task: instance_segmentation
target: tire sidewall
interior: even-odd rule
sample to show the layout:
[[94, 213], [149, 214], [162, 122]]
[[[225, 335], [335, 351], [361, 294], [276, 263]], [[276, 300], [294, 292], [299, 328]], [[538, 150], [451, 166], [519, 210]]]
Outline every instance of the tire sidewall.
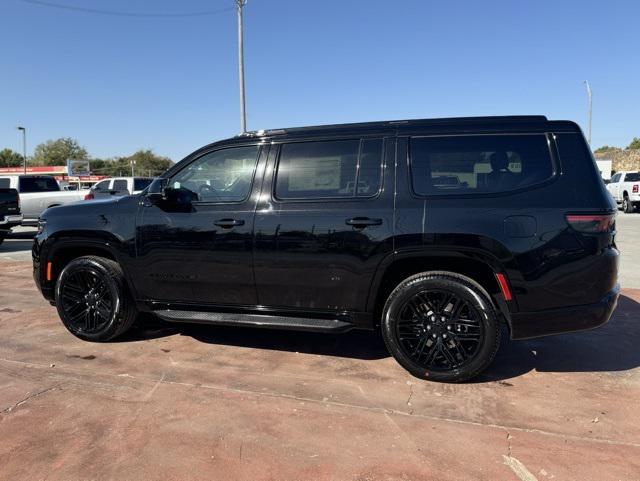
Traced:
[[[495, 311], [492, 304], [482, 292], [469, 283], [462, 282], [455, 278], [441, 275], [426, 275], [407, 279], [394, 290], [388, 299], [383, 312], [382, 326], [383, 336], [389, 350], [398, 362], [413, 375], [420, 378], [435, 381], [459, 381], [468, 379], [484, 369], [492, 359], [497, 348], [496, 343], [499, 339], [496, 335], [498, 328]], [[445, 290], [457, 295], [471, 304], [479, 313], [483, 327], [484, 334], [482, 344], [472, 360], [462, 367], [447, 371], [430, 371], [414, 361], [404, 352], [397, 337], [396, 330], [397, 318], [406, 302], [416, 294], [430, 289]]]
[[[56, 306], [60, 317], [67, 330], [77, 337], [84, 340], [96, 342], [108, 340], [117, 334], [120, 324], [125, 292], [121, 283], [117, 277], [112, 275], [106, 267], [97, 260], [86, 258], [80, 258], [70, 262], [63, 270], [58, 278], [56, 283], [55, 294]], [[106, 287], [111, 293], [115, 307], [112, 312], [109, 320], [105, 326], [97, 332], [89, 333], [78, 329], [69, 321], [69, 317], [62, 307], [62, 303], [60, 298], [63, 285], [70, 276], [81, 270], [89, 270], [100, 276]]]

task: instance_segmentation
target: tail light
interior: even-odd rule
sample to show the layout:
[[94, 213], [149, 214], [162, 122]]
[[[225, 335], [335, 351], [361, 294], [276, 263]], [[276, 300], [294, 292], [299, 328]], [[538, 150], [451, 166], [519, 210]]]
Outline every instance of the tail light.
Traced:
[[90, 200], [94, 199], [94, 195], [91, 193], [89, 193], [84, 196], [84, 200]]
[[632, 188], [632, 193], [638, 193], [639, 191], [639, 186], [638, 184], [634, 184]]
[[615, 213], [610, 214], [598, 214], [594, 215], [588, 214], [575, 214], [577, 215], [570, 214], [566, 215], [566, 220], [572, 228], [578, 231], [588, 233], [605, 233], [613, 231], [615, 226]]

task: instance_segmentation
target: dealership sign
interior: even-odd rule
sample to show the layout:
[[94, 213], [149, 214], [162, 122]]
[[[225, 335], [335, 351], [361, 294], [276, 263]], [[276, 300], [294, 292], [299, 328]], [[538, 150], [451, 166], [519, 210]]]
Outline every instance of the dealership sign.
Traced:
[[67, 176], [86, 176], [90, 175], [90, 162], [87, 160], [67, 160]]

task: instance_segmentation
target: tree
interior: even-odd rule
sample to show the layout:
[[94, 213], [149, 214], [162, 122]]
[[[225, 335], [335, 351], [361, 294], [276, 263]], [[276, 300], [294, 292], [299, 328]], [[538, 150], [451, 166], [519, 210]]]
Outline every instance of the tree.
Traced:
[[129, 167], [133, 161], [135, 162], [134, 169], [137, 175], [146, 176], [156, 176], [161, 174], [171, 166], [173, 162], [167, 157], [156, 155], [150, 148], [145, 150], [140, 150], [125, 159]]
[[601, 147], [600, 147], [593, 152], [597, 153], [601, 153], [615, 150], [618, 148], [611, 146], [605, 145]]
[[76, 139], [68, 138], [60, 138], [55, 140], [50, 140], [44, 143], [37, 145], [34, 151], [32, 164], [36, 165], [55, 166], [66, 165], [67, 160], [85, 160], [89, 158], [89, 154], [85, 148], [79, 145]]
[[627, 148], [628, 149], [640, 149], [640, 138], [636, 137], [635, 136]]
[[161, 174], [171, 166], [172, 162], [169, 158], [157, 155], [150, 149], [144, 149], [136, 152], [129, 156], [119, 157], [111, 159], [97, 159], [91, 160], [91, 172], [96, 175], [117, 176], [130, 176], [132, 171], [132, 162], [135, 162], [133, 171], [138, 176], [156, 176]]
[[8, 148], [4, 148], [6, 149], [0, 150], [0, 167], [17, 167], [23, 165], [23, 156], [12, 150]]

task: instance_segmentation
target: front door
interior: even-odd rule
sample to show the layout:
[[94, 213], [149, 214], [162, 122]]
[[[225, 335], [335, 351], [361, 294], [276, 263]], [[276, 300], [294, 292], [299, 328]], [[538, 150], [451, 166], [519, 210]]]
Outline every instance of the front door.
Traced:
[[136, 289], [139, 299], [202, 305], [255, 305], [257, 301], [253, 272], [253, 259], [252, 254], [254, 214], [261, 176], [256, 174], [259, 162], [263, 166], [268, 149], [257, 145], [244, 145], [213, 150], [196, 157], [168, 179], [168, 187], [186, 192], [195, 199], [187, 209], [178, 209], [164, 201], [154, 202], [144, 199], [138, 217], [137, 230]]
[[330, 314], [336, 311], [364, 311], [372, 278], [381, 260], [392, 252], [394, 169], [394, 139], [381, 136], [361, 138], [285, 143], [272, 147], [261, 197], [255, 220], [255, 273], [259, 304], [268, 307]]

